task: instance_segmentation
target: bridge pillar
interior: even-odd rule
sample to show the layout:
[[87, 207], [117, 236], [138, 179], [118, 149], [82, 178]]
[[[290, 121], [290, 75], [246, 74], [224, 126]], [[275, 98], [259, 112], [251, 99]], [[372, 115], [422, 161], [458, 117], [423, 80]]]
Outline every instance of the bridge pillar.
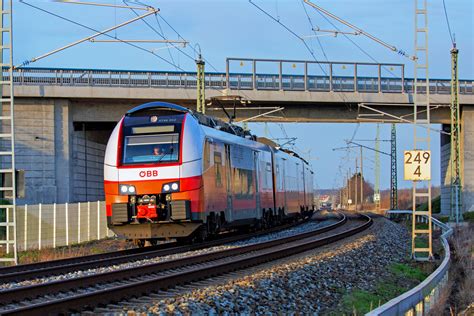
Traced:
[[25, 171], [25, 198], [17, 199], [17, 204], [30, 203], [51, 203], [56, 202], [58, 196], [56, 178], [56, 155], [57, 147], [55, 135], [56, 134], [55, 101], [51, 99], [31, 100], [33, 99], [21, 99], [17, 98], [15, 104], [15, 144], [16, 168]]
[[73, 132], [72, 109], [69, 100], [61, 99], [56, 99], [54, 103], [54, 131], [55, 153], [56, 168], [55, 169], [55, 176], [57, 191], [56, 203], [60, 203], [73, 202], [73, 186], [71, 185], [73, 176], [73, 168], [72, 159], [73, 155], [72, 148], [73, 139], [72, 138]]
[[[450, 187], [451, 180], [450, 149], [451, 151], [450, 140], [450, 135], [441, 134], [440, 139], [440, 148], [441, 146], [440, 155], [441, 181], [441, 214], [446, 215], [446, 216], [450, 215], [451, 199], [451, 185]], [[450, 132], [450, 124], [442, 124], [442, 131]]]
[[474, 211], [474, 123], [474, 107], [463, 106], [462, 111], [461, 125], [462, 133], [461, 137], [462, 142], [461, 145], [462, 157], [462, 176], [463, 184], [462, 182], [463, 192], [463, 212]]
[[[474, 107], [463, 106], [461, 117], [461, 149], [462, 163], [461, 167], [462, 181], [462, 212], [474, 211], [474, 124], [471, 123], [474, 121]], [[450, 150], [450, 136], [442, 134], [441, 137], [441, 192], [441, 213], [445, 215], [449, 215], [451, 206], [451, 192], [450, 183], [451, 179]], [[446, 124], [443, 124], [443, 130], [450, 131], [450, 125]]]

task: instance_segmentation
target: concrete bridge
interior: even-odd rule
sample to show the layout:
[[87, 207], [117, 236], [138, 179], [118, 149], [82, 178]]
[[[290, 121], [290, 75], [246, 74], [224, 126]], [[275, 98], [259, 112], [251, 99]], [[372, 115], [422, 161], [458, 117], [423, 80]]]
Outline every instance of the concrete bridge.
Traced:
[[[170, 72], [76, 69], [24, 68], [15, 71], [15, 95], [16, 153], [17, 169], [25, 169], [27, 197], [17, 202], [39, 203], [84, 201], [102, 199], [102, 164], [106, 141], [117, 120], [129, 109], [138, 104], [154, 100], [170, 101], [194, 109], [196, 100], [196, 73]], [[356, 122], [363, 121], [364, 114], [374, 113], [359, 104], [409, 119], [413, 111], [413, 79], [404, 77], [404, 65], [352, 63], [323, 63], [322, 73], [314, 70], [314, 63], [305, 61], [289, 61], [228, 59], [226, 73], [206, 73], [206, 97], [208, 101], [207, 114], [224, 117], [222, 107], [230, 109], [236, 108], [237, 120], [255, 116], [283, 106], [283, 111], [261, 116], [254, 121], [307, 122]], [[474, 124], [463, 124], [464, 174], [464, 210], [474, 209]], [[449, 130], [450, 79], [430, 79], [430, 91], [432, 103], [435, 107], [432, 112], [432, 122], [444, 124], [442, 128]], [[474, 80], [460, 80], [460, 102], [462, 106], [462, 122], [474, 121]], [[441, 168], [444, 184], [448, 184], [449, 139], [441, 138], [442, 164]], [[252, 69], [248, 72], [231, 72], [233, 62], [248, 63]], [[449, 187], [443, 186], [443, 207], [449, 211]], [[277, 71], [259, 71], [260, 63], [277, 64]], [[338, 68], [350, 69], [351, 75], [337, 73]], [[376, 69], [375, 75], [367, 75], [366, 67]], [[389, 122], [390, 117], [381, 118]], [[294, 69], [302, 69], [300, 74]]]

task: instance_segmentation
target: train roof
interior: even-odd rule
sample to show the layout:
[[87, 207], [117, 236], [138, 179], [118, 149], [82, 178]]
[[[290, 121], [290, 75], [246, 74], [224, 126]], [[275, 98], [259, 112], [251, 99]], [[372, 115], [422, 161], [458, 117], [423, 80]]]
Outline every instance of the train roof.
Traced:
[[188, 113], [192, 111], [187, 108], [171, 103], [156, 101], [155, 102], [151, 102], [140, 105], [131, 109], [131, 110], [127, 111], [127, 115], [133, 114], [139, 112], [146, 110], [157, 109], [167, 109], [165, 110], [171, 109], [177, 112]]
[[286, 148], [282, 148], [274, 142], [266, 138], [257, 137], [241, 127], [230, 123], [227, 123], [214, 117], [197, 112], [182, 106], [171, 103], [158, 101], [154, 101], [143, 104], [132, 109], [127, 112], [126, 115], [132, 115], [143, 111], [152, 110], [172, 110], [173, 112], [186, 113], [190, 114], [202, 125], [224, 132], [250, 140], [258, 142], [269, 146], [275, 150], [284, 152], [292, 156], [294, 156], [300, 159], [308, 165], [308, 162], [295, 152]]

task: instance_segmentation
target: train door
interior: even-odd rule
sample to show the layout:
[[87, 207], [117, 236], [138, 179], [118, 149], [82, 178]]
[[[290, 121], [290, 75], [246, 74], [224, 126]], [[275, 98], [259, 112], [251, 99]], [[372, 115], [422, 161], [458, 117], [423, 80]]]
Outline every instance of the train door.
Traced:
[[259, 184], [261, 169], [260, 171], [258, 152], [254, 150], [254, 164], [255, 184], [255, 188], [256, 208], [256, 216], [257, 218], [261, 218], [261, 213], [262, 213], [260, 200], [261, 201]]
[[232, 213], [233, 215], [232, 207], [233, 209], [232, 196], [233, 192], [232, 187], [232, 177], [230, 149], [230, 145], [229, 144], [225, 144], [225, 156], [226, 162], [225, 166], [226, 178], [226, 185], [227, 201], [227, 205], [225, 213], [225, 217], [227, 222], [232, 222], [233, 220]]

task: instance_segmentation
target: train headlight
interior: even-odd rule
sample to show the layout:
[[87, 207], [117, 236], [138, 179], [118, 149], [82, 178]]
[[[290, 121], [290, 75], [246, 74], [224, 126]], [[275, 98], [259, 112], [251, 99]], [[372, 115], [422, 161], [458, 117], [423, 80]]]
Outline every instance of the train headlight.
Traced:
[[136, 193], [136, 189], [133, 185], [121, 184], [119, 186], [119, 190], [120, 194], [125, 195], [134, 195]]
[[172, 183], [167, 183], [163, 185], [162, 189], [162, 193], [166, 193], [175, 192], [179, 191], [179, 182], [170, 182]]

